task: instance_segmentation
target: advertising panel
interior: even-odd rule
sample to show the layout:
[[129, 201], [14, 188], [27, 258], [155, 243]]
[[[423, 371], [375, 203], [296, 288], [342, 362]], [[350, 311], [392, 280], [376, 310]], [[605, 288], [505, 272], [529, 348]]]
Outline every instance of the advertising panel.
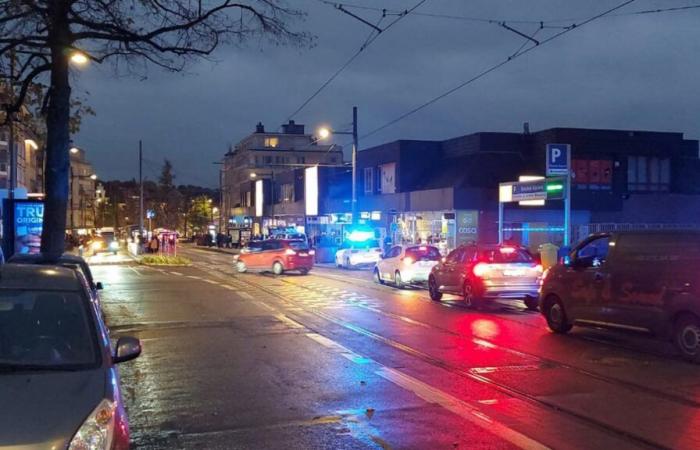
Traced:
[[456, 244], [459, 245], [478, 241], [478, 226], [479, 212], [475, 210], [458, 210], [456, 214]]
[[15, 201], [13, 207], [12, 227], [14, 238], [14, 253], [33, 254], [40, 252], [41, 236], [43, 226], [44, 208], [43, 201], [23, 200], [21, 201]]

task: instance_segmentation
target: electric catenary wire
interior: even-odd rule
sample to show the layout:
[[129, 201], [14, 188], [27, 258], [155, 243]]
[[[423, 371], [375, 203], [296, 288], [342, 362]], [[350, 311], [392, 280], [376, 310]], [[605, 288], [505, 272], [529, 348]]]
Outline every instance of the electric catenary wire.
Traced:
[[369, 137], [397, 123], [448, 96], [460, 90], [470, 84], [497, 70], [503, 66], [516, 59], [543, 45], [548, 43], [572, 31], [608, 15], [636, 1], [637, 0], [627, 0], [616, 6], [561, 31], [539, 42], [539, 44], [520, 51], [463, 82], [443, 93], [410, 110], [387, 123], [361, 136], [362, 139]]
[[[288, 119], [292, 119], [300, 112], [317, 96], [330, 84], [366, 49], [383, 33], [393, 27], [396, 23], [422, 5], [426, 0], [421, 0], [411, 8], [402, 12], [396, 14], [396, 18], [380, 31], [373, 30], [365, 41], [355, 53], [342, 65], [288, 117]], [[323, 0], [318, 0], [325, 4], [332, 5], [338, 8], [339, 4]], [[383, 16], [375, 27], [383, 20], [386, 14], [383, 9]]]

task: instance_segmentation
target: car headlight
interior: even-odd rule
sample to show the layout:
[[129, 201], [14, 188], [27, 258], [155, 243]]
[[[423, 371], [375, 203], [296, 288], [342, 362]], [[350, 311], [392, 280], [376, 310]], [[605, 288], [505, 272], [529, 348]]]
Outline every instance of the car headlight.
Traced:
[[69, 450], [106, 450], [111, 448], [114, 433], [115, 417], [115, 411], [116, 407], [115, 403], [104, 398], [100, 403], [87, 418], [78, 430], [71, 441], [69, 446]]
[[91, 246], [94, 249], [100, 249], [102, 246], [102, 242], [100, 241], [96, 241], [92, 243]]
[[113, 250], [117, 250], [119, 247], [119, 243], [117, 241], [113, 241], [109, 243], [109, 248]]

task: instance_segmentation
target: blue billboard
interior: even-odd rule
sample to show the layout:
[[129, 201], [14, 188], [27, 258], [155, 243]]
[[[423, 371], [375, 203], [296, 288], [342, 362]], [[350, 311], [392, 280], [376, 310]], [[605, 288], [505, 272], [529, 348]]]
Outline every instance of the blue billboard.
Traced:
[[43, 201], [25, 200], [13, 202], [12, 228], [14, 237], [14, 253], [29, 254], [40, 253], [41, 237], [43, 227], [44, 209]]

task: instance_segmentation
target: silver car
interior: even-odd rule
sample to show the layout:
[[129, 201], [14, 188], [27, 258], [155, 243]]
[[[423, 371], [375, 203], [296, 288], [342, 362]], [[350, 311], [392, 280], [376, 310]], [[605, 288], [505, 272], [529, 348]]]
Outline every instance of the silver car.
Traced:
[[0, 449], [127, 449], [129, 445], [129, 430], [119, 385], [119, 376], [115, 364], [136, 358], [142, 352], [139, 340], [127, 337], [119, 339], [113, 352], [108, 332], [95, 303], [91, 301], [88, 283], [80, 272], [59, 266], [41, 265], [5, 264], [0, 267], [0, 405]]

